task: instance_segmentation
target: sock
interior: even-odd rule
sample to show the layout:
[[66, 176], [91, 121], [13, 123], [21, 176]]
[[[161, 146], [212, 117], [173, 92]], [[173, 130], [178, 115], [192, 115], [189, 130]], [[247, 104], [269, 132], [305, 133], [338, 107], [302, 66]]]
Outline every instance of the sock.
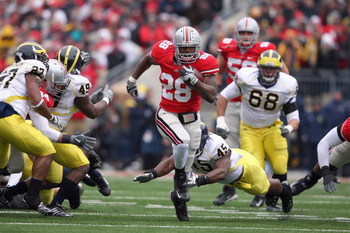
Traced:
[[6, 192], [4, 196], [5, 196], [6, 199], [10, 199], [14, 196], [19, 194], [23, 194], [27, 192], [28, 188], [27, 184], [25, 182], [21, 182], [17, 184], [17, 185], [9, 187], [7, 192]]
[[76, 188], [77, 184], [66, 178], [64, 178], [62, 182], [59, 190], [52, 201], [50, 205], [50, 207], [53, 207], [59, 204], [61, 205], [66, 198], [67, 200], [70, 196], [72, 191]]
[[272, 177], [273, 179], [277, 179], [280, 180], [281, 184], [282, 182], [287, 180], [287, 174], [285, 174], [279, 175], [274, 173]]
[[28, 196], [38, 196], [39, 194], [39, 192], [41, 188], [43, 181], [32, 177], [30, 180], [30, 182], [27, 193]]

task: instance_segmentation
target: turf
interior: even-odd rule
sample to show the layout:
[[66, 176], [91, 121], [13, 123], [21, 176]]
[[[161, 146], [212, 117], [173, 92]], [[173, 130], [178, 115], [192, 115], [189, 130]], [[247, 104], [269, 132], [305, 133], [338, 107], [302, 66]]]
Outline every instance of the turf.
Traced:
[[[199, 188], [195, 187], [191, 189], [191, 200], [188, 204], [190, 217], [190, 222], [179, 222], [175, 215], [175, 211], [169, 198], [169, 192], [172, 187], [172, 179], [164, 178], [141, 184], [133, 182], [131, 177], [114, 177], [107, 177], [113, 190], [111, 196], [105, 197], [100, 194], [96, 188], [84, 186], [85, 190], [82, 199], [82, 205], [76, 210], [66, 210], [73, 214], [74, 218], [45, 217], [34, 211], [24, 210], [10, 210], [4, 209], [0, 210], [0, 232], [23, 233], [32, 233], [93, 232], [104, 233], [109, 232], [162, 233], [166, 232], [177, 233], [192, 232], [190, 233], [235, 232], [315, 232], [350, 232], [350, 184], [343, 183], [338, 185], [336, 193], [330, 195], [323, 191], [322, 181], [313, 188], [294, 198], [294, 206], [290, 214], [266, 212], [264, 207], [258, 208], [248, 207], [253, 197], [242, 191], [238, 191], [239, 199], [218, 207], [213, 205], [212, 201], [221, 190], [221, 184], [208, 185]], [[68, 208], [68, 202], [63, 205]]]

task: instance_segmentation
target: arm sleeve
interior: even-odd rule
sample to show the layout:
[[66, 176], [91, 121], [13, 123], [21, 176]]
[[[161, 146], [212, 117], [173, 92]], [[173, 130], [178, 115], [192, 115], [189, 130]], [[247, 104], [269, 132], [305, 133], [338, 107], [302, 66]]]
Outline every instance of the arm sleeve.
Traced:
[[32, 110], [30, 110], [29, 113], [30, 118], [35, 128], [36, 128], [39, 130], [47, 137], [53, 142], [57, 142], [61, 132], [58, 131], [49, 127], [49, 123], [47, 119], [36, 112]]
[[320, 168], [321, 168], [324, 166], [329, 166], [329, 149], [333, 147], [342, 143], [342, 139], [340, 138], [338, 133], [337, 131], [337, 127], [335, 127], [327, 133], [321, 140], [318, 144], [317, 149], [318, 156], [318, 160]]

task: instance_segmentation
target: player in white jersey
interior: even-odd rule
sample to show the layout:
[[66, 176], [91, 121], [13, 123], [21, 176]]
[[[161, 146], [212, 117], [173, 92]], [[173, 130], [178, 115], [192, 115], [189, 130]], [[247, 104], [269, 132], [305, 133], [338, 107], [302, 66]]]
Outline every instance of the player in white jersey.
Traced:
[[25, 123], [25, 119], [30, 109], [33, 109], [41, 115], [53, 122], [56, 126], [60, 126], [56, 117], [50, 113], [40, 94], [40, 86], [47, 71], [46, 65], [48, 58], [46, 51], [41, 45], [35, 42], [28, 41], [19, 45], [16, 50], [15, 59], [15, 63], [3, 71], [0, 77], [0, 133], [0, 140], [1, 168], [5, 167], [10, 155], [10, 144], [27, 153], [31, 154], [36, 157], [33, 167], [29, 190], [23, 198], [32, 209], [42, 208], [39, 197], [39, 191], [42, 184], [43, 180], [47, 174], [55, 152], [55, 150], [49, 139], [43, 135], [40, 131]]
[[[267, 178], [265, 171], [261, 167], [256, 159], [249, 153], [240, 149], [231, 149], [223, 138], [213, 133], [209, 133], [204, 124], [201, 124], [202, 131], [200, 147], [197, 151], [192, 168], [195, 173], [206, 174], [200, 176], [193, 174], [192, 179], [187, 182], [188, 187], [199, 186], [219, 182], [231, 187], [235, 187], [253, 195], [276, 195], [281, 197], [283, 205], [283, 211], [287, 213], [292, 209], [293, 202], [290, 187], [286, 182], [281, 183], [278, 179]], [[173, 156], [161, 162], [152, 170], [137, 176], [133, 180], [142, 183], [147, 182], [155, 178], [166, 175], [174, 169], [174, 159]], [[186, 203], [180, 206], [176, 210], [179, 221], [189, 221]], [[184, 215], [187, 216], [187, 218], [179, 218]]]
[[350, 162], [350, 118], [347, 118], [343, 123], [335, 127], [328, 132], [320, 141], [317, 147], [318, 161], [315, 165], [311, 172], [309, 172], [306, 176], [291, 184], [292, 192], [293, 196], [299, 194], [304, 191], [313, 187], [317, 183], [319, 179], [323, 177], [324, 188], [326, 192], [335, 192], [338, 181], [336, 177], [336, 173], [337, 169], [342, 167], [345, 164]]
[[[275, 50], [267, 50], [261, 54], [258, 60], [258, 68], [245, 67], [238, 71], [235, 78], [236, 80], [225, 88], [219, 95], [217, 105], [217, 116], [224, 116], [228, 101], [233, 98], [242, 95], [241, 119], [240, 132], [241, 148], [255, 156], [262, 168], [265, 168], [265, 154], [270, 161], [273, 171], [273, 178], [277, 178], [282, 182], [287, 180], [287, 169], [288, 157], [287, 142], [285, 137], [298, 128], [299, 122], [299, 115], [296, 104], [296, 94], [298, 86], [295, 78], [287, 74], [280, 71], [282, 64], [281, 56]], [[277, 204], [278, 197], [267, 201], [266, 199], [267, 209], [273, 211], [279, 211]], [[279, 119], [282, 109], [286, 116], [288, 124], [282, 126], [282, 121]]]
[[[72, 169], [71, 172], [61, 184], [61, 188], [66, 195], [65, 198], [72, 198], [72, 192], [77, 189], [75, 182], [79, 183], [79, 177], [83, 177], [89, 168], [89, 162], [81, 149], [76, 146], [79, 146], [86, 151], [91, 151], [96, 142], [95, 138], [88, 137], [83, 134], [77, 135], [71, 135], [63, 134], [58, 130], [53, 129], [53, 126], [49, 127], [48, 121], [43, 117], [34, 111], [29, 111], [29, 115], [32, 121], [33, 125], [52, 141], [55, 149], [56, 149], [56, 154], [54, 157], [54, 161], [61, 165], [59, 168], [55, 163], [51, 163], [51, 168], [49, 174], [46, 178], [44, 183], [43, 188], [51, 188], [61, 183], [63, 171], [61, 167], [66, 166]], [[56, 103], [60, 100], [60, 97], [64, 95], [68, 85], [68, 80], [66, 76], [66, 70], [63, 64], [56, 60], [52, 59], [48, 61], [49, 69], [45, 77], [46, 82], [44, 84], [49, 95], [43, 93], [43, 98], [49, 98], [50, 95]], [[7, 202], [11, 200], [14, 195], [21, 194], [27, 191], [23, 181], [14, 187], [6, 187], [1, 189], [0, 196], [0, 205], [4, 206]], [[45, 215], [51, 215], [68, 217], [72, 216], [63, 211], [59, 203], [52, 207], [51, 212], [45, 211], [38, 211]], [[70, 203], [71, 208], [77, 208], [80, 203], [75, 204], [74, 206]], [[48, 101], [48, 105], [52, 105], [49, 99]], [[79, 190], [77, 190], [79, 196]]]

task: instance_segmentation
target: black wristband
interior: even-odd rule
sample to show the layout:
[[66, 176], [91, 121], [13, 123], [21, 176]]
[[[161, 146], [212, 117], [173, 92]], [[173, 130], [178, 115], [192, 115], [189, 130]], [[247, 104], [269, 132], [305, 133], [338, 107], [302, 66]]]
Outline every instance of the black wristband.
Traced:
[[152, 171], [146, 171], [152, 174], [153, 176], [153, 178], [157, 178], [158, 176], [157, 171], [154, 169], [150, 170]]
[[208, 177], [209, 176], [203, 175], [202, 176], [198, 176], [197, 180], [196, 178], [196, 183], [198, 187], [202, 185], [205, 185], [210, 183], [210, 181]]
[[64, 143], [70, 143], [71, 135], [63, 134], [62, 133], [62, 138], [61, 142]]
[[324, 166], [321, 168], [321, 172], [322, 176], [323, 176], [327, 175], [331, 173], [330, 168], [329, 166]]

